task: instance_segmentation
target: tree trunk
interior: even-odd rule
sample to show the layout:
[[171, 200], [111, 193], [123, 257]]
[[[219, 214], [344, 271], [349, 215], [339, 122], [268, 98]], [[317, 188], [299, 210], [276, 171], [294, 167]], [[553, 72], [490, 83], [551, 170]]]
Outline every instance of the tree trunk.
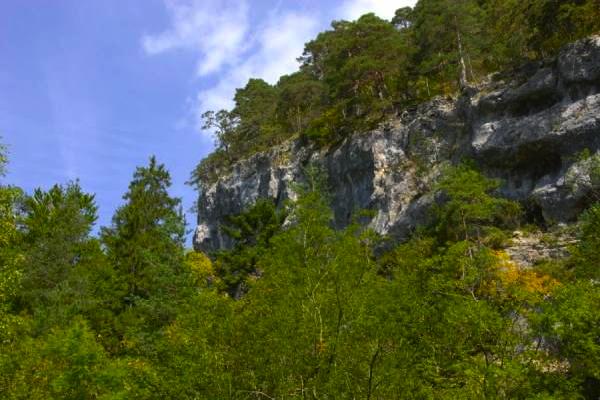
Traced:
[[462, 40], [459, 28], [458, 27], [457, 19], [455, 16], [455, 26], [457, 37], [458, 50], [459, 54], [460, 72], [459, 80], [460, 88], [462, 89], [466, 88], [468, 83], [467, 74], [467, 69], [464, 56], [463, 49]]

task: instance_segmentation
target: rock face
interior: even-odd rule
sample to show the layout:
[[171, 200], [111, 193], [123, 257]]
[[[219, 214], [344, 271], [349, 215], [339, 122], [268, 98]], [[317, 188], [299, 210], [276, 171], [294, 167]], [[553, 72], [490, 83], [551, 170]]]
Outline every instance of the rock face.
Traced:
[[510, 245], [505, 250], [512, 261], [522, 268], [529, 268], [540, 262], [551, 260], [563, 259], [569, 257], [569, 247], [575, 245], [577, 242], [572, 232], [553, 232], [545, 234], [539, 232], [527, 234], [520, 231], [515, 231]]
[[[524, 202], [531, 217], [539, 222], [567, 222], [572, 220], [585, 205], [591, 186], [586, 161], [577, 161], [577, 154], [588, 148], [592, 154], [600, 151], [600, 36], [594, 36], [565, 47], [555, 61], [530, 65], [505, 78], [497, 74], [475, 88], [469, 88], [457, 99], [438, 98], [407, 111], [370, 132], [358, 132], [334, 148], [316, 149], [292, 141], [237, 163], [230, 174], [221, 178], [215, 183], [202, 185], [198, 206], [199, 212], [194, 244], [198, 250], [209, 251], [231, 247], [232, 241], [220, 230], [220, 225], [228, 215], [238, 214], [260, 198], [271, 198], [279, 205], [294, 196], [293, 183], [303, 181], [306, 165], [315, 164], [327, 172], [336, 227], [348, 225], [357, 210], [373, 210], [372, 216], [366, 223], [378, 233], [402, 240], [419, 224], [426, 220], [432, 201], [431, 187], [443, 166], [468, 157], [476, 161], [487, 175], [503, 179], [502, 195]], [[572, 184], [572, 176], [577, 176], [577, 185]]]

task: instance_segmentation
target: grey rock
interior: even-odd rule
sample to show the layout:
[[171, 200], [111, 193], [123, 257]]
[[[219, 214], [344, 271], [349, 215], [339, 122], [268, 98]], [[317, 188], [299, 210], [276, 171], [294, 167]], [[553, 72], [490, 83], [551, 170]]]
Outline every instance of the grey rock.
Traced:
[[581, 82], [596, 83], [600, 82], [600, 36], [597, 35], [574, 43], [565, 47], [561, 52], [558, 59], [558, 69], [561, 75], [566, 82], [571, 83]]
[[364, 223], [380, 234], [399, 240], [405, 239], [416, 227], [428, 219], [428, 210], [435, 199], [431, 187], [446, 164], [454, 164], [466, 157], [474, 159], [485, 173], [504, 182], [501, 190], [503, 195], [522, 202], [547, 222], [567, 222], [573, 220], [585, 205], [591, 188], [591, 179], [577, 179], [577, 185], [572, 184], [573, 176], [585, 177], [586, 166], [575, 157], [583, 149], [600, 152], [600, 36], [594, 36], [565, 47], [554, 62], [537, 64], [529, 73], [511, 82], [489, 80], [466, 91], [457, 99], [436, 98], [389, 120], [373, 131], [356, 133], [335, 147], [324, 149], [303, 146], [297, 141], [291, 141], [237, 163], [230, 174], [222, 177], [215, 183], [201, 184], [198, 221], [194, 242], [196, 249], [208, 251], [230, 247], [233, 243], [223, 232], [220, 226], [228, 215], [238, 214], [260, 198], [272, 198], [279, 207], [288, 199], [294, 199], [293, 184], [305, 178], [305, 168], [310, 162], [320, 166], [328, 176], [335, 226], [341, 228], [349, 224], [358, 210], [372, 210], [372, 216]]
[[526, 234], [520, 231], [515, 231], [510, 245], [505, 250], [512, 261], [522, 268], [530, 268], [541, 262], [545, 261], [562, 259], [566, 258], [570, 255], [569, 248], [577, 243], [572, 232], [564, 231], [559, 230], [545, 234], [539, 232]]

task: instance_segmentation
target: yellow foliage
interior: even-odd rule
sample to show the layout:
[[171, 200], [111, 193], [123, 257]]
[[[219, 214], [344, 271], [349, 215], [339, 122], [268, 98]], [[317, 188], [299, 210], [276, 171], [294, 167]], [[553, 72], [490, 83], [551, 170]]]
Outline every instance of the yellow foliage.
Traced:
[[210, 278], [214, 276], [214, 270], [213, 265], [211, 261], [204, 253], [200, 252], [193, 251], [186, 254], [185, 259], [185, 264], [190, 270], [197, 284], [204, 282]]
[[553, 291], [560, 283], [548, 275], [541, 274], [532, 269], [521, 267], [509, 258], [511, 257], [504, 251], [496, 251], [496, 261], [494, 278], [487, 286], [487, 290], [489, 294], [498, 294], [498, 292], [506, 292], [516, 289], [531, 294], [546, 295]]
[[325, 353], [327, 346], [324, 340], [323, 339], [319, 339], [319, 340], [316, 344], [316, 352], [319, 354]]

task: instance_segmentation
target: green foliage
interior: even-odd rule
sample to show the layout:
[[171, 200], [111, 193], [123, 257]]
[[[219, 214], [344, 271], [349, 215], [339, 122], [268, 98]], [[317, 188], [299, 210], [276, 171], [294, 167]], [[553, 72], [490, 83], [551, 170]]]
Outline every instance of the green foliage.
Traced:
[[5, 352], [0, 360], [0, 370], [2, 374], [0, 381], [0, 391], [6, 399], [114, 399], [123, 398], [125, 370], [120, 362], [111, 360], [108, 355], [95, 339], [95, 334], [82, 319], [76, 319], [69, 327], [52, 329], [46, 337], [32, 338], [25, 335], [15, 346], [2, 348]]
[[448, 198], [436, 211], [438, 222], [437, 230], [441, 238], [455, 241], [466, 240], [476, 240], [481, 243], [487, 231], [496, 226], [509, 226], [519, 220], [520, 214], [520, 208], [518, 204], [504, 199], [492, 196], [492, 192], [499, 187], [499, 182], [486, 178], [466, 163], [457, 167], [448, 169], [436, 187]]
[[[405, 35], [390, 23], [377, 17], [373, 14], [368, 14], [353, 22], [337, 21], [332, 24], [332, 30], [321, 33], [316, 39], [306, 44], [304, 54], [300, 59], [302, 63], [301, 70], [309, 74], [315, 79], [324, 82], [328, 88], [328, 104], [324, 117], [338, 121], [333, 125], [335, 130], [330, 132], [319, 129], [308, 129], [307, 134], [315, 139], [328, 142], [335, 141], [338, 131], [350, 132], [352, 128], [368, 127], [381, 120], [385, 112], [391, 110], [394, 103], [402, 100], [399, 96], [404, 90], [408, 78], [406, 71], [410, 53]], [[325, 121], [317, 119], [315, 125], [322, 127], [327, 125]]]
[[171, 398], [186, 399], [210, 399], [231, 398], [231, 357], [226, 352], [231, 352], [229, 338], [232, 333], [233, 309], [231, 300], [213, 291], [204, 290], [186, 299], [179, 308], [177, 319], [166, 326], [147, 345], [149, 350], [144, 358], [139, 359], [133, 380], [136, 386], [135, 391], [142, 394], [140, 398], [159, 399]]
[[[375, 289], [366, 282], [374, 277], [371, 272], [375, 266], [368, 247], [368, 236], [359, 234], [353, 229], [337, 233], [330, 228], [326, 200], [316, 191], [308, 189], [302, 193], [298, 202], [292, 207], [291, 215], [295, 225], [273, 238], [271, 248], [258, 262], [264, 274], [252, 287], [240, 306], [243, 311], [238, 320], [234, 345], [240, 352], [235, 355], [236, 375], [234, 380], [241, 396], [245, 387], [251, 393], [262, 393], [277, 398], [293, 393], [296, 398], [307, 394], [311, 397], [335, 395], [342, 397], [359, 389], [368, 390], [368, 377], [363, 370], [378, 351], [377, 337], [370, 338], [367, 330], [373, 326], [367, 321], [368, 304], [363, 303], [366, 293]], [[356, 353], [353, 340], [367, 340], [368, 352]], [[243, 354], [254, 354], [250, 358]], [[345, 382], [350, 375], [354, 378]]]
[[185, 229], [185, 223], [181, 207], [181, 199], [170, 197], [168, 190], [171, 184], [171, 179], [167, 170], [152, 157], [147, 167], [139, 167], [135, 172], [128, 191], [123, 197], [126, 203], [117, 210], [113, 218], [112, 227], [102, 229], [102, 240], [107, 250], [107, 255], [128, 287], [127, 304], [135, 304], [137, 300], [147, 298], [153, 293], [166, 293], [177, 290], [169, 280], [180, 267], [183, 256], [183, 245]]
[[71, 183], [65, 186], [56, 185], [47, 191], [36, 189], [32, 196], [27, 197], [23, 203], [24, 216], [20, 222], [22, 229], [22, 250], [25, 257], [23, 261], [23, 301], [30, 306], [46, 303], [49, 290], [56, 288], [67, 279], [72, 269], [82, 263], [86, 263], [88, 255], [93, 253], [91, 246], [95, 246], [90, 240], [89, 235], [97, 218], [97, 208], [93, 196], [83, 192], [78, 183]]
[[600, 306], [600, 289], [597, 283], [585, 280], [581, 280], [558, 288], [550, 302], [543, 303], [543, 310], [534, 320], [545, 339], [551, 346], [552, 356], [560, 360], [557, 369], [568, 370], [570, 374], [569, 378], [572, 382], [576, 382], [583, 387], [586, 398], [596, 398], [600, 393], [600, 318], [597, 311]]
[[281, 77], [277, 85], [279, 89], [279, 93], [277, 105], [276, 115], [282, 131], [294, 134], [300, 134], [306, 131], [312, 121], [319, 117], [327, 103], [327, 85], [320, 80], [312, 78], [312, 75], [304, 71], [300, 71], [293, 74]]
[[238, 141], [235, 136], [236, 132], [235, 129], [238, 123], [238, 119], [232, 113], [225, 110], [221, 110], [217, 112], [211, 111], [205, 112], [202, 116], [204, 122], [203, 129], [208, 130], [214, 130], [214, 134], [216, 139], [216, 144], [217, 148], [222, 150], [227, 156], [233, 151], [229, 148], [232, 146]]
[[415, 60], [421, 73], [426, 80], [429, 94], [450, 94], [456, 92], [460, 79], [475, 81], [479, 73], [487, 72], [487, 43], [490, 34], [485, 29], [485, 10], [477, 0], [420, 0], [412, 13], [414, 37], [418, 51]]
[[216, 255], [214, 265], [204, 253], [183, 252], [180, 236], [182, 224], [177, 201], [168, 195], [169, 177], [164, 167], [151, 160], [150, 166], [138, 169], [111, 227], [103, 229], [104, 248], [88, 232], [96, 216], [92, 197], [83, 193], [77, 185], [58, 186], [24, 200], [23, 215], [16, 213], [19, 198], [7, 196], [2, 221], [8, 229], [2, 243], [2, 261], [12, 259], [24, 287], [3, 270], [0, 358], [0, 394], [6, 399], [151, 399], [312, 398], [573, 399], [597, 397], [600, 355], [597, 311], [600, 301], [595, 272], [597, 240], [600, 236], [594, 208], [582, 217], [581, 239], [570, 262], [553, 266], [553, 279], [540, 270], [522, 269], [496, 248], [503, 231], [518, 215], [518, 206], [494, 196], [497, 184], [466, 165], [448, 169], [436, 186], [441, 195], [434, 225], [420, 228], [413, 238], [378, 259], [374, 253], [380, 239], [357, 224], [337, 231], [331, 226], [332, 216], [322, 174], [309, 166], [306, 184], [296, 186], [296, 198], [283, 214], [269, 201], [260, 201], [240, 215], [232, 216], [222, 230], [236, 241], [233, 250]]
[[279, 88], [272, 86], [260, 79], [250, 79], [245, 88], [237, 89], [234, 99], [235, 103], [234, 110], [206, 111], [202, 116], [204, 122], [203, 129], [214, 132], [216, 140], [216, 150], [199, 164], [193, 172], [189, 183], [197, 186], [202, 182], [213, 182], [216, 177], [228, 172], [232, 163], [250, 154], [267, 149], [272, 145], [282, 141], [280, 123], [277, 116], [277, 111], [279, 95]]
[[272, 125], [274, 120], [278, 96], [278, 88], [272, 86], [260, 79], [250, 79], [245, 87], [241, 89], [237, 89], [234, 98], [235, 106], [232, 112], [240, 121], [237, 127], [237, 133], [239, 141], [234, 144], [241, 146], [247, 146], [248, 148], [242, 148], [238, 151], [245, 153], [252, 147], [258, 147], [267, 146], [273, 144], [273, 139], [271, 136], [277, 132]]
[[[20, 319], [10, 312], [14, 305], [15, 300], [21, 284], [22, 274], [20, 267], [20, 262], [22, 258], [22, 254], [18, 246], [21, 236], [18, 230], [19, 206], [23, 194], [18, 188], [2, 185], [0, 187], [0, 342], [10, 340], [14, 335]], [[0, 178], [7, 162], [4, 151], [4, 147], [0, 145]]]
[[281, 228], [286, 216], [286, 212], [277, 210], [271, 200], [259, 199], [254, 205], [241, 214], [229, 217], [227, 223], [220, 228], [236, 243], [231, 251], [222, 251], [217, 254], [217, 271], [224, 285], [232, 296], [239, 297], [244, 290], [246, 282], [250, 275], [260, 273], [257, 266], [257, 262], [265, 250], [269, 248], [271, 239]]
[[530, 330], [522, 321], [535, 316], [531, 309], [544, 302], [545, 288], [539, 284], [545, 279], [519, 270], [486, 245], [485, 228], [499, 222], [498, 217], [505, 207], [516, 211], [516, 206], [489, 194], [498, 184], [483, 177], [471, 168], [463, 165], [447, 171], [438, 186], [447, 197], [437, 210], [438, 221], [432, 228], [423, 230], [410, 241], [385, 256], [381, 262], [394, 285], [399, 285], [403, 294], [401, 302], [415, 311], [407, 313], [418, 321], [408, 333], [413, 348], [420, 352], [412, 365], [415, 380], [428, 389], [428, 397], [436, 398], [531, 398], [535, 395], [541, 398], [576, 398], [580, 385], [568, 386], [567, 379], [544, 368], [553, 362], [532, 343], [539, 331]]
[[524, 1], [508, 0], [491, 0], [486, 2], [491, 30], [495, 35], [494, 51], [501, 62], [515, 63], [528, 59], [546, 57], [555, 53], [562, 45], [584, 37], [600, 30], [600, 5], [597, 0], [528, 0]]
[[6, 172], [6, 166], [8, 162], [6, 146], [0, 143], [0, 177], [4, 177], [4, 176]]
[[577, 276], [584, 279], [591, 279], [600, 280], [600, 204], [596, 203], [585, 212], [581, 217], [580, 236], [580, 241], [577, 246], [573, 249], [573, 259]]
[[56, 329], [50, 334], [41, 350], [43, 368], [47, 368], [49, 391], [54, 397], [64, 399], [86, 399], [90, 397], [99, 398], [109, 393], [113, 394], [121, 389], [123, 383], [119, 378], [119, 374], [112, 370], [107, 355], [101, 346], [95, 341], [94, 334], [83, 321], [75, 321], [68, 329]]
[[404, 7], [396, 10], [395, 15], [391, 21], [392, 24], [398, 29], [407, 29], [411, 27], [414, 21], [414, 16], [413, 9], [409, 7]]

